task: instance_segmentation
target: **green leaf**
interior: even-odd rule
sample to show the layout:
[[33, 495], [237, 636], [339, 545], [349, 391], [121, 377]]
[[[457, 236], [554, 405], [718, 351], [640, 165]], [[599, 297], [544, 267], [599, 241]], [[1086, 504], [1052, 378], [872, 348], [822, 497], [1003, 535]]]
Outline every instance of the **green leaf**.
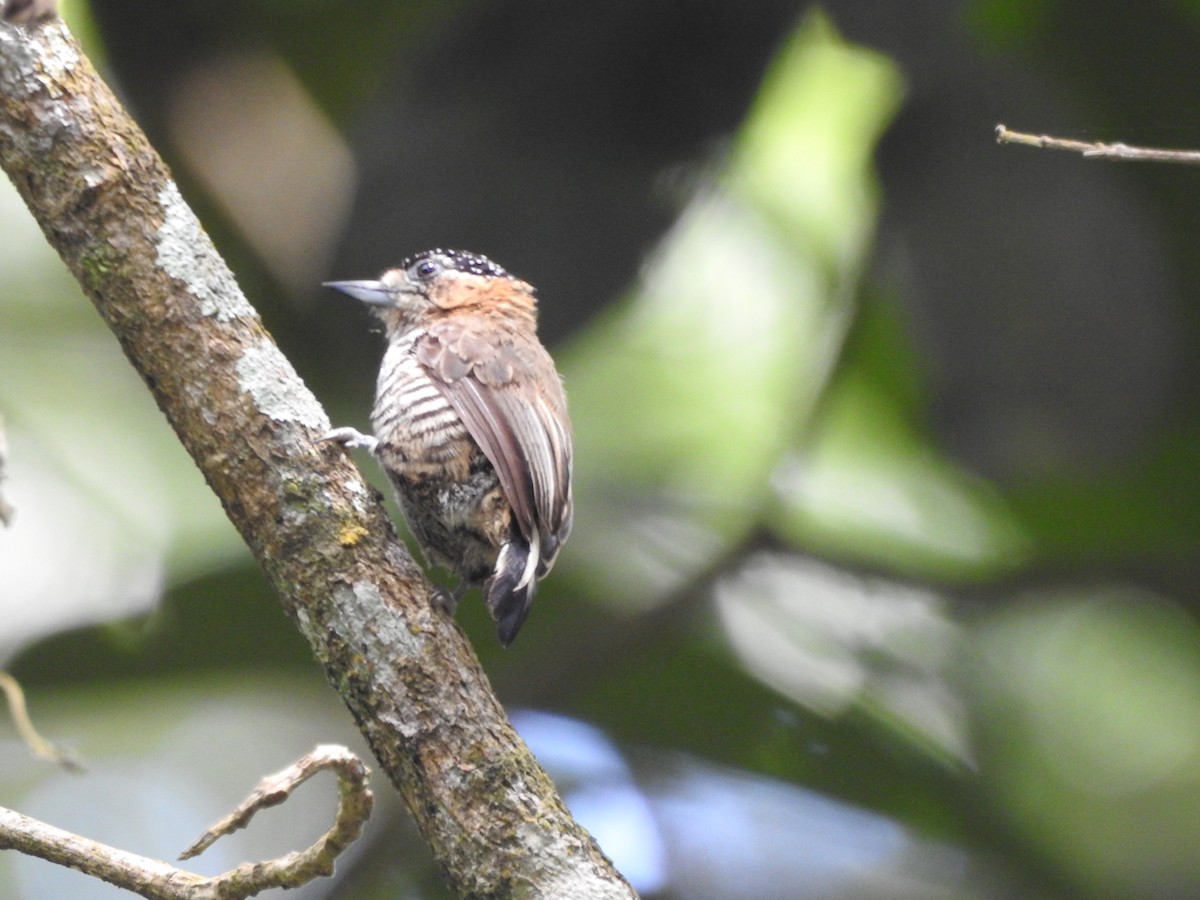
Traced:
[[577, 523], [568, 560], [592, 574], [605, 591], [635, 605], [648, 603], [712, 565], [756, 526], [770, 498], [769, 476], [810, 415], [839, 351], [850, 317], [848, 303], [873, 222], [875, 202], [867, 161], [875, 138], [899, 100], [900, 80], [884, 58], [841, 42], [821, 17], [812, 17], [799, 28], [774, 62], [726, 165], [696, 195], [649, 262], [643, 279], [625, 303], [599, 322], [564, 357], [563, 368], [573, 406], [577, 435]]

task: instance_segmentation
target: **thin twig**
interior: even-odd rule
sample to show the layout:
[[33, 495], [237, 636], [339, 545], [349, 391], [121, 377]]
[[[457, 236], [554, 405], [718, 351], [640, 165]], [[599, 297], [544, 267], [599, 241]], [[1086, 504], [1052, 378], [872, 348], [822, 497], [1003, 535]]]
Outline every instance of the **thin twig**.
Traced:
[[180, 859], [190, 859], [200, 854], [221, 837], [245, 827], [258, 811], [284, 802], [297, 787], [319, 772], [331, 769], [339, 779], [339, 806], [333, 827], [303, 855], [328, 857], [328, 871], [332, 871], [332, 859], [361, 835], [363, 826], [373, 807], [373, 795], [366, 787], [369, 771], [360, 759], [342, 745], [320, 745], [310, 753], [281, 771], [263, 778], [246, 800], [227, 816], [212, 826], [180, 855]]
[[78, 773], [84, 771], [82, 764], [70, 753], [42, 737], [34, 727], [28, 713], [23, 690], [17, 680], [8, 672], [0, 671], [0, 689], [6, 696], [12, 721], [24, 743], [37, 758], [55, 763], [70, 771]]
[[1112, 143], [1092, 142], [1012, 131], [1000, 123], [995, 130], [996, 141], [1000, 144], [1011, 144], [1081, 153], [1085, 157], [1121, 161], [1161, 162], [1195, 165], [1200, 165], [1200, 151], [1137, 147], [1118, 142]]
[[0, 849], [12, 848], [77, 870], [153, 900], [241, 900], [275, 887], [292, 888], [332, 873], [334, 859], [359, 836], [373, 805], [372, 793], [366, 788], [367, 767], [344, 747], [322, 745], [285, 770], [263, 780], [247, 800], [188, 849], [193, 856], [220, 836], [244, 826], [258, 809], [283, 802], [297, 786], [317, 772], [330, 768], [338, 775], [340, 800], [333, 828], [310, 848], [264, 862], [243, 864], [218, 876], [204, 877], [162, 862], [95, 842], [15, 812], [0, 807]]

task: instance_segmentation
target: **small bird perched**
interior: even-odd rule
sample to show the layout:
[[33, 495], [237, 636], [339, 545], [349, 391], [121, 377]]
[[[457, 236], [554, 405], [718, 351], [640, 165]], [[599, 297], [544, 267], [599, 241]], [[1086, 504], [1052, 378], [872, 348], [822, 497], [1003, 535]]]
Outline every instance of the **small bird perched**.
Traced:
[[370, 450], [389, 476], [410, 529], [430, 562], [449, 568], [461, 581], [449, 603], [452, 610], [468, 587], [479, 583], [503, 645], [511, 644], [529, 612], [537, 582], [548, 573], [572, 525], [572, 436], [563, 387], [552, 360], [537, 338], [535, 289], [483, 256], [462, 251], [436, 249], [409, 257], [375, 281], [343, 281], [324, 284], [370, 305], [385, 326], [387, 342], [372, 413], [373, 438], [350, 428], [335, 428], [320, 439]]

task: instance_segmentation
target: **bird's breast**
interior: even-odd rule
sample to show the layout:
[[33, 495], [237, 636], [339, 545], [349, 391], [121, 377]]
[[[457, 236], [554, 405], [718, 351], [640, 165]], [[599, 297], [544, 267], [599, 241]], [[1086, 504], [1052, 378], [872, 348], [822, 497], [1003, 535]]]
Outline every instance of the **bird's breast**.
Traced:
[[375, 436], [380, 441], [379, 454], [384, 466], [413, 478], [430, 477], [463, 480], [469, 477], [473, 458], [479, 451], [460, 418], [430, 376], [413, 355], [411, 342], [390, 345], [381, 367], [372, 419]]

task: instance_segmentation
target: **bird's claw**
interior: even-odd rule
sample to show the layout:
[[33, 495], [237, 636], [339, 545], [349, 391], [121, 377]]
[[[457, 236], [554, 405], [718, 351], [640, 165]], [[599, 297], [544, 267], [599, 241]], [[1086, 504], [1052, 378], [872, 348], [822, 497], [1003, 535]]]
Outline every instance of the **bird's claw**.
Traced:
[[379, 443], [374, 436], [364, 434], [351, 427], [341, 427], [330, 430], [318, 438], [316, 442], [335, 442], [347, 449], [357, 449], [362, 448], [374, 453]]
[[459, 604], [470, 585], [465, 581], [460, 583], [454, 591], [439, 586], [434, 588], [431, 594], [431, 602], [434, 607], [453, 617]]

